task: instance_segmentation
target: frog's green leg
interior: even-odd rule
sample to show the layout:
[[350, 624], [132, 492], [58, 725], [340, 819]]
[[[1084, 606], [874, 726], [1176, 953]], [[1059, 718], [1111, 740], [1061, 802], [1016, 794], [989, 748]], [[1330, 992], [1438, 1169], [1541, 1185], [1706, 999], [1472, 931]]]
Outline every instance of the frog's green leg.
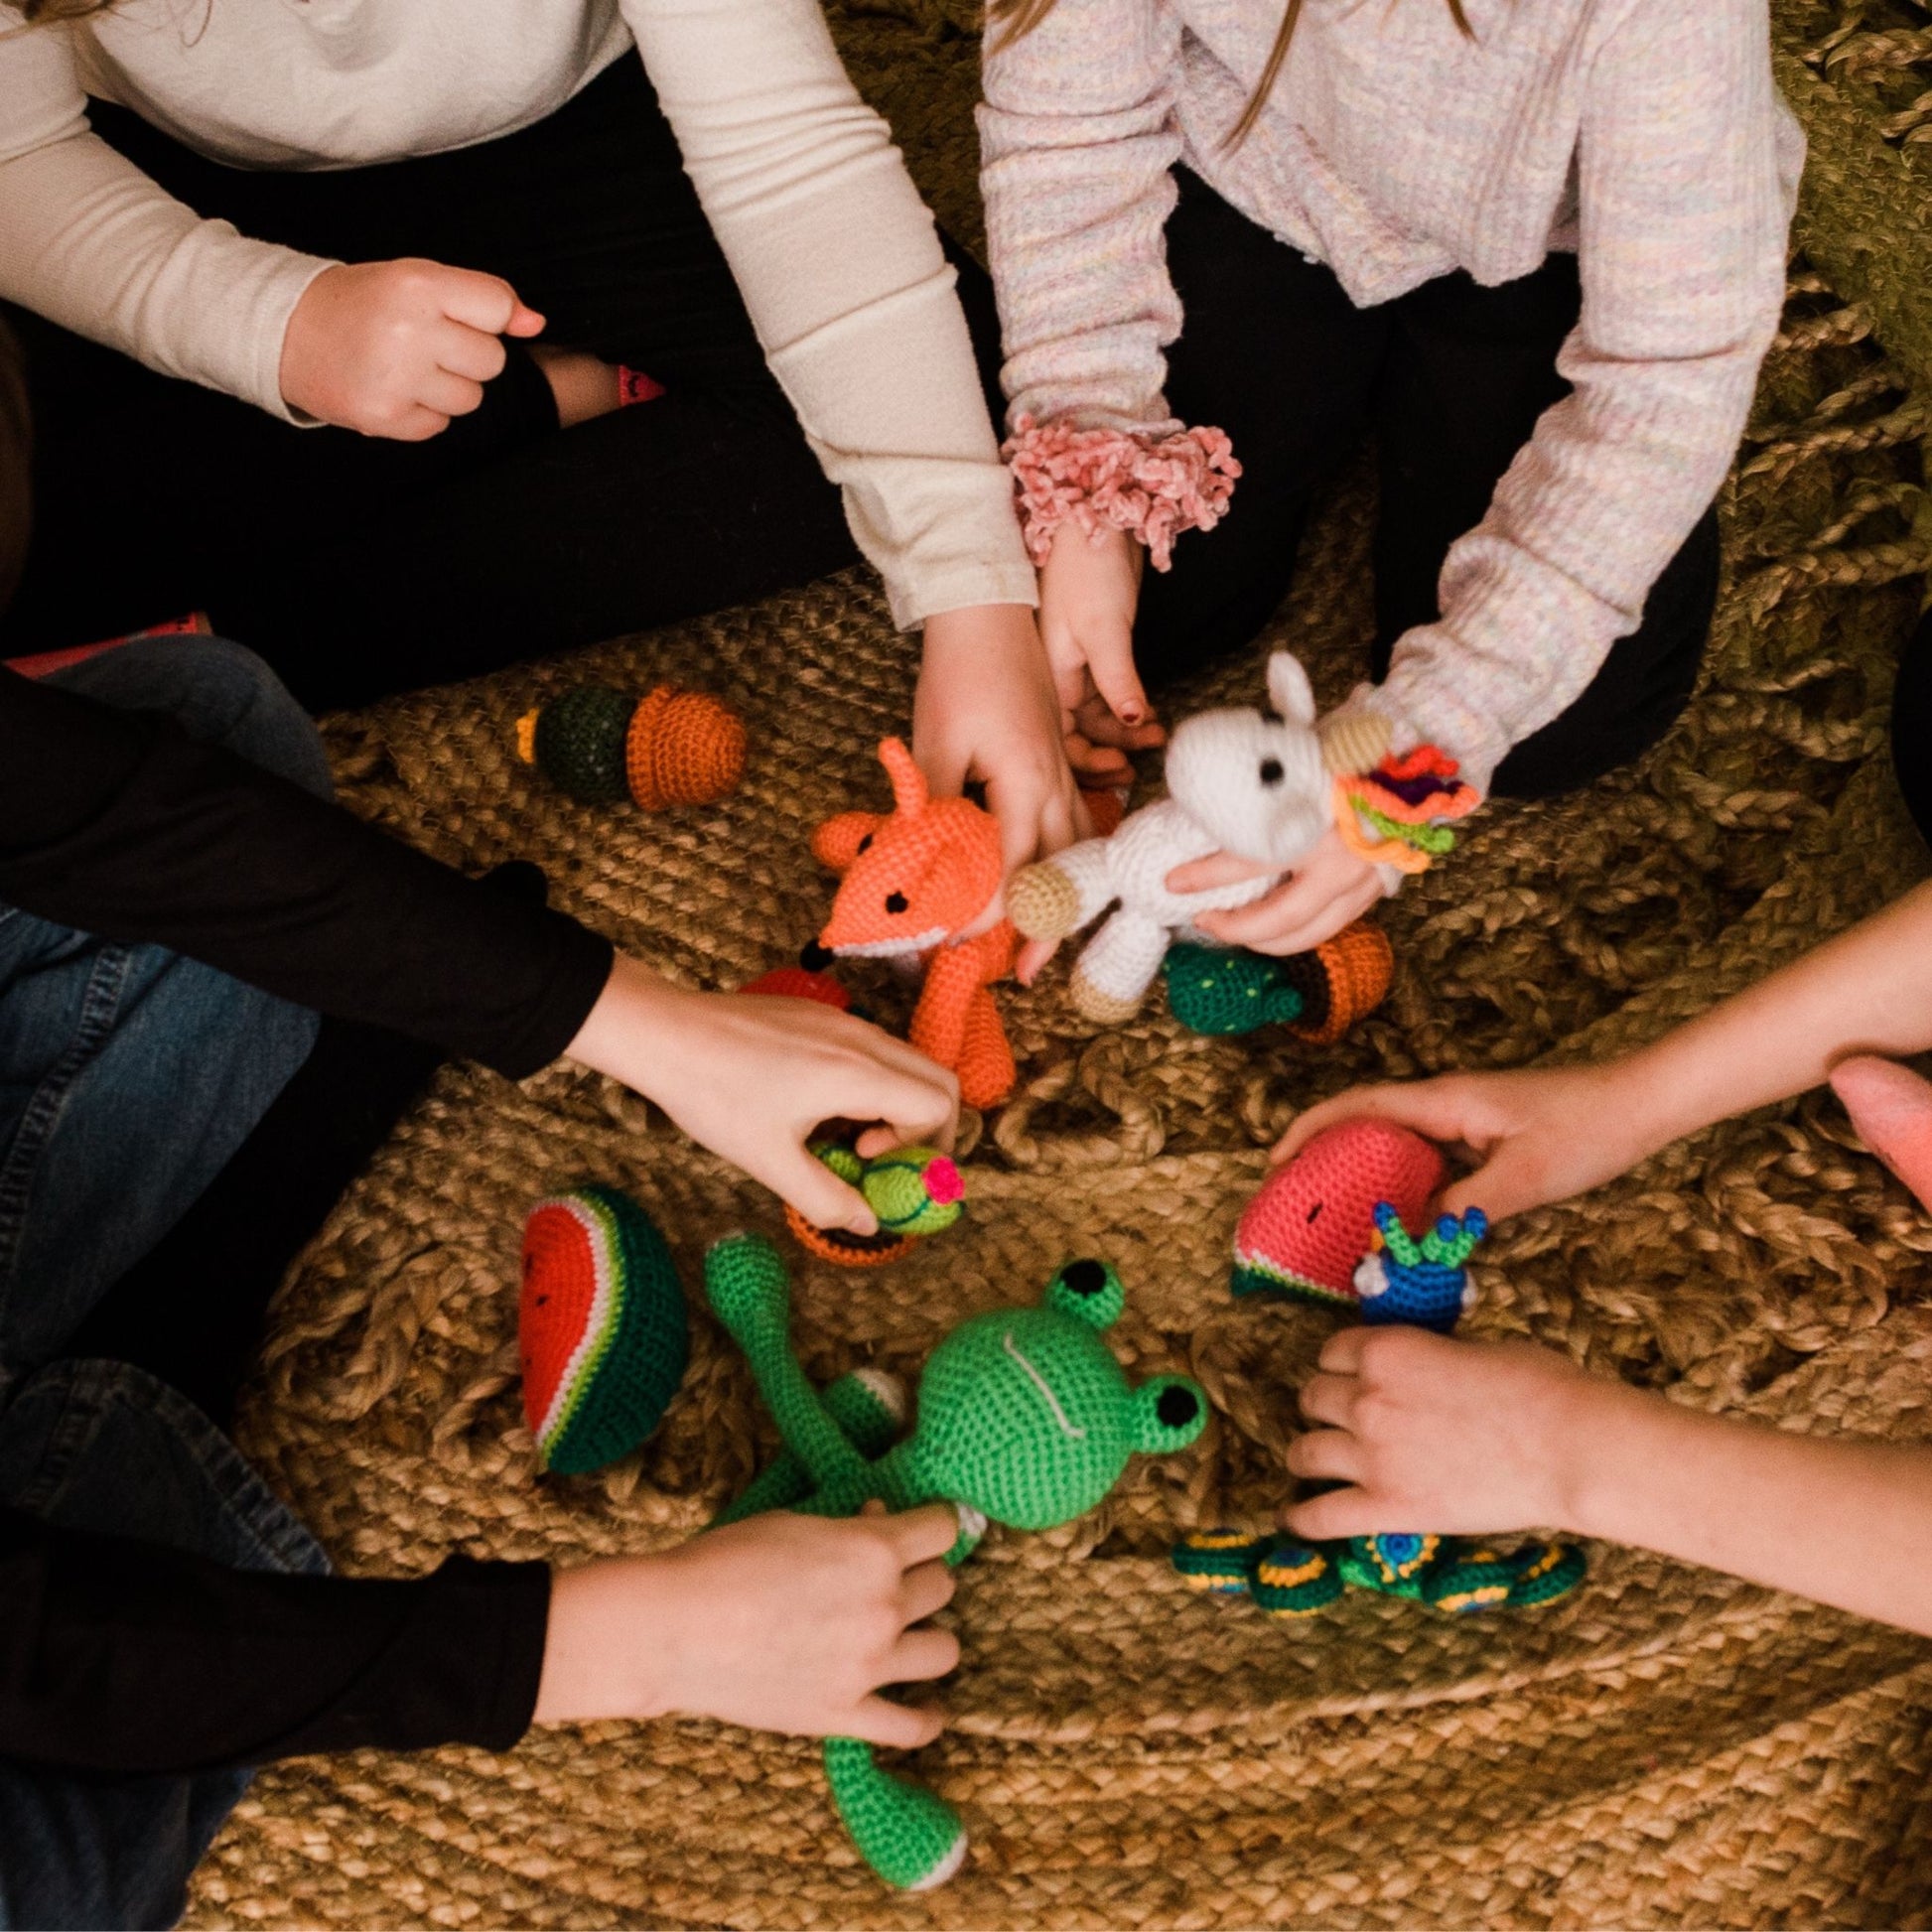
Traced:
[[1222, 1529], [1187, 1531], [1173, 1548], [1170, 1557], [1176, 1572], [1196, 1590], [1215, 1594], [1246, 1595], [1252, 1587], [1255, 1564], [1273, 1539], [1252, 1537], [1241, 1531]]
[[1315, 1614], [1341, 1597], [1346, 1587], [1335, 1547], [1299, 1543], [1288, 1537], [1272, 1538], [1256, 1560], [1252, 1587], [1255, 1602], [1269, 1615], [1277, 1617], [1300, 1617]]
[[876, 1492], [869, 1463], [844, 1436], [796, 1360], [788, 1334], [789, 1287], [785, 1265], [769, 1241], [757, 1234], [739, 1234], [717, 1241], [705, 1257], [705, 1280], [709, 1305], [744, 1352], [784, 1446], [796, 1454], [808, 1473], [822, 1514], [851, 1514]]
[[[869, 1460], [884, 1454], [897, 1438], [908, 1414], [905, 1390], [898, 1378], [876, 1370], [855, 1370], [826, 1387], [822, 1399], [825, 1408], [850, 1443]], [[789, 1449], [781, 1449], [775, 1459], [714, 1521], [716, 1527], [771, 1510], [792, 1507], [811, 1495], [811, 1481], [803, 1465]]]
[[851, 1738], [828, 1738], [824, 1747], [824, 1766], [838, 1812], [862, 1858], [887, 1884], [900, 1890], [923, 1891], [941, 1885], [958, 1870], [965, 1858], [968, 1840], [962, 1823], [954, 1811], [928, 1789], [880, 1769], [869, 1745]]

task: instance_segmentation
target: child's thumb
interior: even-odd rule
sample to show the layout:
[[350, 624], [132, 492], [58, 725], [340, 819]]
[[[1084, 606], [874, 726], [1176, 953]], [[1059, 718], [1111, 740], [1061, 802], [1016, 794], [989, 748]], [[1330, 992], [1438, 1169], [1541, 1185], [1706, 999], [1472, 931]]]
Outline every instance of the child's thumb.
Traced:
[[815, 1228], [839, 1228], [866, 1238], [878, 1232], [878, 1218], [860, 1191], [843, 1180], [802, 1149], [797, 1149], [774, 1185], [783, 1198]]
[[1128, 726], [1140, 725], [1150, 714], [1150, 707], [1134, 661], [1132, 631], [1126, 624], [1109, 624], [1104, 631], [1087, 639], [1087, 669], [1096, 690], [1115, 717]]

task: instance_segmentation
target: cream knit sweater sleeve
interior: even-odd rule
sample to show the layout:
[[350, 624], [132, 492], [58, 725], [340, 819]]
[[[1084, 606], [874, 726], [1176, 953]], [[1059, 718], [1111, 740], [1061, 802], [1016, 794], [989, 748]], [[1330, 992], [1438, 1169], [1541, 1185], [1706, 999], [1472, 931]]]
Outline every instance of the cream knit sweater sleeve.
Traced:
[[226, 221], [202, 219], [89, 131], [69, 34], [59, 26], [23, 30], [13, 9], [0, 3], [0, 296], [164, 372], [230, 393], [289, 420], [279, 385], [280, 352], [289, 317], [312, 279], [331, 262], [242, 236]]
[[[623, 0], [622, 9], [772, 367], [829, 477], [841, 486], [856, 541], [885, 578], [895, 619], [903, 625], [968, 605], [1036, 602], [1036, 592], [952, 281], [932, 224], [882, 120], [858, 99], [814, 0]], [[226, 222], [203, 220], [91, 134], [68, 29], [0, 32], [0, 294], [166, 372], [232, 393], [284, 417], [278, 367], [288, 317], [325, 261], [240, 235]], [[530, 31], [521, 0], [477, 0], [467, 31], [482, 35]], [[234, 75], [234, 86], [300, 92], [302, 72], [263, 58]], [[408, 88], [409, 74], [386, 72], [381, 84]], [[0, 29], [19, 18], [0, 0]], [[436, 128], [424, 128], [424, 151], [438, 146]]]
[[1744, 427], [1759, 363], [1775, 333], [1782, 300], [1790, 186], [1780, 180], [1766, 14], [1760, 0], [1635, 0], [1596, 53], [1579, 147], [1581, 319], [1558, 361], [1574, 392], [1548, 410], [1501, 482], [1483, 521], [1449, 549], [1441, 584], [1442, 621], [1399, 639], [1388, 678], [1371, 701], [1411, 734], [1452, 750], [1481, 789], [1508, 749], [1561, 714], [1592, 680], [1615, 639], [1637, 628], [1648, 591], [1721, 485]]
[[1180, 57], [1180, 22], [1172, 0], [1058, 0], [1037, 27], [1022, 37], [991, 30], [985, 43], [979, 127], [989, 249], [1001, 294], [1009, 416], [1154, 436], [1175, 428], [1165, 399], [1165, 347], [1178, 336], [1183, 318], [1167, 270], [1164, 228], [1177, 197], [1172, 171], [1182, 149], [1173, 110]]
[[840, 63], [816, 0], [624, 0], [623, 10], [768, 358], [828, 476], [842, 486], [854, 538], [886, 579], [895, 618], [902, 626], [964, 605], [1036, 602], [1035, 581], [1021, 540], [1010, 483], [980, 392], [969, 337], [933, 224], [881, 118], [862, 103]]

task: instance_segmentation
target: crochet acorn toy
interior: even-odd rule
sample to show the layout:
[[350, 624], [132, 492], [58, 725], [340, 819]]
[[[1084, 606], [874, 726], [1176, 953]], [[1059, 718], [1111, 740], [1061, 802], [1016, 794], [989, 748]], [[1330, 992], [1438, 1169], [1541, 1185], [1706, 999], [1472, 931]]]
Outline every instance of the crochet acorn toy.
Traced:
[[523, 1234], [519, 1344], [525, 1413], [544, 1466], [559, 1475], [589, 1473], [623, 1457], [652, 1434], [679, 1386], [688, 1361], [688, 1308], [668, 1249], [654, 1223], [633, 1200], [613, 1187], [589, 1186], [539, 1201], [527, 1217]]
[[[720, 1521], [778, 1505], [827, 1516], [851, 1516], [875, 1499], [896, 1511], [943, 1500], [958, 1509], [961, 1533], [946, 1561], [963, 1562], [992, 1523], [1038, 1531], [1072, 1521], [1108, 1496], [1135, 1453], [1167, 1454], [1191, 1445], [1205, 1426], [1208, 1405], [1197, 1383], [1167, 1374], [1131, 1386], [1101, 1334], [1122, 1312], [1125, 1291], [1112, 1271], [1096, 1261], [1070, 1262], [1054, 1276], [1038, 1306], [998, 1309], [969, 1318], [937, 1344], [920, 1379], [913, 1432], [896, 1442], [903, 1406], [892, 1385], [848, 1376], [820, 1396], [800, 1368], [789, 1339], [789, 1287], [784, 1264], [769, 1242], [748, 1233], [720, 1241], [706, 1258], [706, 1289], [711, 1308], [742, 1348], [785, 1447], [785, 1453]], [[836, 1807], [863, 1859], [892, 1887], [923, 1891], [951, 1877], [965, 1858], [966, 1836], [957, 1815], [927, 1789], [881, 1769], [864, 1742], [833, 1738], [823, 1756]]]
[[1332, 1043], [1381, 1003], [1393, 978], [1393, 950], [1379, 926], [1358, 920], [1311, 951], [1275, 958], [1243, 950], [1178, 943], [1169, 949], [1162, 967], [1173, 1019], [1193, 1032], [1211, 1035], [1245, 1035], [1271, 1024], [1285, 1025], [1290, 1033], [1314, 1044]]
[[989, 988], [1012, 971], [1016, 948], [1014, 926], [1005, 918], [970, 938], [959, 937], [992, 905], [1003, 885], [1002, 847], [996, 819], [964, 797], [931, 798], [922, 774], [902, 742], [888, 738], [878, 752], [892, 782], [896, 808], [889, 814], [849, 811], [820, 825], [810, 844], [816, 858], [842, 878], [828, 921], [816, 946], [833, 957], [925, 960], [924, 987], [907, 1032], [911, 1044], [958, 1074], [963, 1103], [983, 1110], [1009, 1098], [1017, 1075], [1013, 1052]]
[[787, 1224], [802, 1246], [821, 1259], [846, 1267], [871, 1267], [897, 1260], [911, 1251], [917, 1240], [954, 1226], [963, 1212], [965, 1185], [959, 1169], [950, 1158], [931, 1148], [908, 1145], [868, 1161], [843, 1143], [812, 1143], [809, 1151], [843, 1179], [858, 1188], [879, 1220], [878, 1232], [864, 1237], [842, 1229], [818, 1229], [788, 1203], [785, 1210]]
[[641, 810], [653, 812], [675, 805], [715, 803], [737, 789], [747, 758], [744, 721], [718, 699], [665, 684], [640, 699], [597, 684], [577, 687], [517, 720], [518, 758], [537, 766], [564, 791], [584, 804], [608, 804], [630, 797]]
[[[1418, 787], [1414, 802], [1385, 793], [1378, 780], [1391, 741], [1391, 727], [1374, 714], [1343, 714], [1318, 733], [1313, 695], [1305, 671], [1293, 654], [1279, 650], [1268, 659], [1267, 688], [1275, 715], [1236, 707], [1197, 714], [1175, 729], [1165, 760], [1169, 796], [1128, 816], [1111, 837], [1082, 842], [1017, 873], [1007, 887], [1007, 907], [1017, 929], [1030, 940], [1059, 939], [1081, 928], [1117, 899], [1119, 905], [1087, 945], [1073, 971], [1069, 995], [1080, 1014], [1102, 1024], [1120, 1023], [1135, 1014], [1175, 938], [1197, 948], [1216, 944], [1193, 923], [1202, 912], [1238, 908], [1268, 894], [1335, 825], [1362, 850], [1361, 813], [1388, 806], [1374, 833], [1414, 871], [1454, 843], [1444, 822], [1480, 802], [1472, 789], [1447, 779]], [[1173, 869], [1222, 850], [1270, 869], [1252, 879], [1207, 891], [1176, 895], [1165, 883]], [[1428, 848], [1381, 831], [1402, 813], [1404, 832]], [[1454, 763], [1426, 747], [1431, 772]]]

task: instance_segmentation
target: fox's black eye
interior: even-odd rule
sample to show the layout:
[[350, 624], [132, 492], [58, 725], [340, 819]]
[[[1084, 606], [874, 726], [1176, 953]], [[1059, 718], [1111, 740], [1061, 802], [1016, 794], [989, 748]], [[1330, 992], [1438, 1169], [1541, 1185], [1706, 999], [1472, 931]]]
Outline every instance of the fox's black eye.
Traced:
[[863, 854], [870, 849], [874, 841], [874, 834], [865, 834], [858, 843], [856, 850], [859, 854]]
[[1283, 781], [1284, 770], [1280, 761], [1272, 757], [1261, 761], [1258, 774], [1263, 785], [1274, 786]]
[[908, 901], [903, 894], [895, 892], [888, 896], [885, 901], [885, 908], [889, 914], [899, 914], [906, 910]]

